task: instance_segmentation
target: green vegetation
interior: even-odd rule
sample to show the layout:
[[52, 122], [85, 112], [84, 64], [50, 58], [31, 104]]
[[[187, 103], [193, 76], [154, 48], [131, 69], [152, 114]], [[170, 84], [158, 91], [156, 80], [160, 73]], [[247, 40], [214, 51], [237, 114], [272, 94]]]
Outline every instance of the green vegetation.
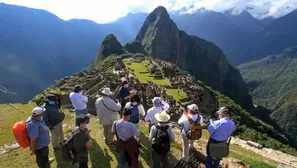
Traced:
[[[152, 66], [148, 60], [145, 60], [140, 63], [134, 61], [130, 58], [126, 59], [123, 60], [123, 61], [130, 73], [134, 75], [143, 83], [148, 83], [148, 81], [152, 82], [158, 85], [165, 86], [169, 86], [169, 84], [163, 79], [155, 78], [149, 71]], [[166, 88], [167, 93], [172, 96], [175, 100], [180, 101], [183, 99], [187, 98], [187, 97], [186, 93], [180, 90], [180, 91], [177, 89]]]
[[237, 129], [235, 133], [235, 135], [236, 135], [245, 140], [251, 140], [260, 144], [265, 147], [274, 149], [278, 150], [297, 156], [297, 153], [296, 149], [289, 147], [288, 143], [288, 139], [283, 135], [279, 134], [273, 127], [256, 118], [249, 113], [244, 110], [238, 105], [234, 103], [231, 99], [219, 93], [217, 93], [219, 96], [219, 101], [220, 107], [224, 106], [228, 107], [231, 111], [231, 117], [233, 121], [237, 124]]
[[[296, 148], [297, 128], [296, 114], [297, 114], [296, 108], [297, 104], [297, 74], [296, 76], [297, 68], [297, 46], [292, 47], [288, 48], [278, 55], [269, 56], [263, 59], [245, 64], [239, 66], [239, 69], [247, 84], [253, 97], [255, 104], [265, 107], [271, 110], [270, 112], [262, 108], [260, 112], [265, 112], [266, 115], [257, 114], [257, 110], [254, 114], [270, 124], [275, 125], [278, 129], [283, 131], [285, 135], [290, 139], [289, 143]], [[276, 146], [280, 145], [273, 145]]]
[[[92, 167], [116, 167], [118, 164], [119, 155], [113, 152], [113, 147], [109, 147], [105, 145], [102, 135], [103, 135], [101, 127], [98, 122], [96, 117], [91, 119], [90, 129], [92, 130], [90, 134], [93, 141], [93, 145], [89, 151], [89, 165], [92, 165]], [[0, 161], [3, 167], [20, 167], [18, 166], [36, 168], [35, 157], [29, 155], [29, 150], [20, 148], [7, 152], [9, 153], [1, 154]], [[230, 156], [235, 158], [240, 159], [246, 164], [250, 165], [254, 168], [267, 168], [274, 167], [278, 164], [266, 157], [266, 159], [255, 153], [242, 148], [237, 146], [232, 145], [231, 148]], [[23, 115], [18, 115], [22, 112], [17, 111], [12, 107], [8, 105], [0, 105], [1, 112], [0, 115], [1, 116], [0, 120], [6, 121], [4, 125], [6, 126], [4, 128], [2, 123], [1, 126], [1, 130], [6, 132], [1, 132], [1, 135], [6, 134], [5, 143], [1, 142], [2, 145], [14, 141], [14, 138], [12, 134], [11, 127], [15, 122], [26, 118], [30, 115], [24, 112]], [[150, 164], [150, 152], [148, 148], [149, 144], [148, 139], [148, 129], [145, 123], [140, 124], [141, 137], [141, 141], [142, 145], [140, 159], [140, 167], [148, 168]], [[71, 163], [66, 161], [61, 158], [60, 152], [53, 152], [51, 145], [50, 146], [50, 156], [56, 159], [50, 166], [60, 168], [65, 168], [72, 167]], [[182, 149], [181, 144], [174, 142], [172, 145], [171, 151], [169, 156], [172, 164], [175, 164], [180, 158]], [[35, 105], [36, 104], [29, 104], [25, 105], [19, 104], [14, 105], [22, 110], [30, 112]], [[62, 123], [67, 124], [71, 124], [73, 121], [71, 114], [68, 110], [64, 109], [66, 116], [66, 120]], [[209, 136], [206, 130], [203, 133], [203, 138], [200, 142], [203, 144], [205, 144]], [[8, 117], [7, 113], [13, 114]], [[269, 167], [268, 163], [274, 166]], [[74, 167], [75, 168], [79, 167], [76, 164]], [[267, 167], [261, 167], [261, 165], [265, 165]], [[180, 136], [177, 132], [176, 137]], [[11, 118], [4, 118], [4, 116]], [[69, 130], [63, 130], [66, 132]]]

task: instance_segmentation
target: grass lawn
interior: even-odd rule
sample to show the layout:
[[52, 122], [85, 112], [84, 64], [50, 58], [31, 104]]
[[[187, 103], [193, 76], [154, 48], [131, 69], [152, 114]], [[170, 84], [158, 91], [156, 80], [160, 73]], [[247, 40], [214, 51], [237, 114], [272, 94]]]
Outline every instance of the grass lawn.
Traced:
[[[110, 167], [112, 168], [117, 167], [119, 158], [118, 154], [114, 153], [112, 147], [108, 147], [104, 142], [103, 137], [103, 133], [98, 121], [97, 118], [92, 118], [90, 128], [92, 130], [90, 134], [93, 141], [93, 146], [89, 150], [89, 165], [93, 167], [93, 168]], [[0, 117], [1, 115], [1, 141], [2, 145], [14, 141], [14, 138], [12, 134], [11, 127], [15, 122], [23, 119], [28, 117], [30, 113], [26, 114], [21, 114], [8, 105], [0, 105], [1, 110]], [[25, 149], [20, 148], [1, 155], [0, 160], [1, 166], [8, 168], [18, 167], [27, 168], [37, 168], [35, 161], [35, 157], [29, 155], [29, 148]], [[241, 160], [246, 164], [248, 164], [254, 168], [270, 168], [275, 167], [278, 163], [255, 153], [251, 151], [244, 149], [238, 146], [231, 145], [231, 149], [230, 156]], [[141, 141], [142, 145], [140, 157], [140, 167], [149, 168], [151, 163], [149, 146], [148, 137], [148, 129], [145, 124], [142, 123], [140, 126], [141, 136]], [[68, 168], [72, 167], [72, 164], [66, 161], [61, 158], [60, 152], [53, 152], [50, 144], [50, 157], [54, 157], [55, 161], [51, 165], [52, 167], [63, 168]], [[181, 155], [182, 148], [180, 143], [173, 143], [172, 146], [171, 151], [169, 155], [170, 159], [170, 163], [174, 164], [180, 159]], [[20, 109], [30, 112], [35, 105], [33, 104], [26, 105], [16, 104]], [[68, 110], [64, 110], [67, 117], [64, 122], [69, 124], [73, 123], [73, 116], [71, 116]], [[209, 135], [205, 129], [203, 132], [203, 139], [200, 140], [201, 143], [205, 145]], [[78, 168], [77, 164], [72, 168]], [[10, 113], [14, 115], [4, 115]], [[180, 136], [178, 133], [176, 136]], [[2, 124], [3, 122], [6, 124]]]
[[[143, 83], [148, 83], [148, 81], [150, 81], [158, 85], [165, 86], [169, 86], [169, 84], [163, 79], [157, 79], [152, 76], [153, 75], [149, 73], [149, 69], [145, 66], [151, 67], [150, 63], [148, 61], [144, 61], [140, 63], [134, 62], [132, 62], [132, 59], [128, 58], [129, 59], [124, 59], [123, 61], [126, 66], [131, 74], [133, 74]], [[166, 89], [167, 93], [172, 96], [173, 96], [175, 100], [179, 101], [187, 97], [186, 93], [183, 91], [182, 90], [178, 91], [178, 89]], [[129, 69], [129, 68], [134, 70], [135, 71], [129, 70]], [[128, 64], [130, 61], [130, 65]]]

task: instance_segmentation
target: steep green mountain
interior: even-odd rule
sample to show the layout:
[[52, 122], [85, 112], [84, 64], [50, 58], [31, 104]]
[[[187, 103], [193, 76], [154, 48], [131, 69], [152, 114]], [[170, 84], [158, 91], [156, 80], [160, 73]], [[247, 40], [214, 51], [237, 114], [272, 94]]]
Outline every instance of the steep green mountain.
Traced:
[[292, 90], [297, 88], [297, 74], [297, 46], [294, 46], [287, 49], [278, 55], [273, 55], [260, 60], [241, 65], [238, 67], [244, 79], [248, 86], [256, 104], [261, 105], [270, 109], [274, 109], [279, 99]]
[[297, 97], [296, 93], [297, 89], [297, 46], [288, 48], [278, 55], [272, 55], [260, 60], [241, 65], [238, 67], [253, 97], [255, 104], [263, 106], [271, 110], [270, 116], [278, 125], [278, 126], [284, 130], [286, 134], [290, 135], [292, 139], [296, 139], [297, 129], [296, 131], [297, 125], [296, 118], [297, 114], [296, 110], [297, 102]]
[[148, 16], [137, 36], [135, 39], [141, 42], [147, 52], [151, 55], [157, 58], [175, 63], [182, 69], [188, 71], [198, 79], [206, 83], [215, 89], [220, 91], [233, 99], [243, 107], [248, 109], [253, 107], [251, 98], [248, 93], [248, 91], [242, 78], [238, 70], [230, 65], [221, 49], [212, 43], [194, 36], [187, 35], [184, 31], [180, 31], [175, 24], [170, 18], [165, 8], [163, 7], [158, 7]]

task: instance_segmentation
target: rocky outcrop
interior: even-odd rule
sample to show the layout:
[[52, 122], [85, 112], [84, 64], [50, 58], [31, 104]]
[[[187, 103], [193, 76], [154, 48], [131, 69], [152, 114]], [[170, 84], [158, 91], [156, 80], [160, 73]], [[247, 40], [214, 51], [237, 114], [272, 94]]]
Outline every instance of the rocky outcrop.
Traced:
[[124, 48], [125, 50], [131, 53], [141, 53], [147, 55], [147, 53], [144, 49], [144, 48], [140, 42], [135, 40], [134, 40], [130, 42], [125, 45]]
[[160, 59], [172, 62], [178, 65], [182, 69], [188, 71], [198, 79], [208, 84], [215, 89], [220, 91], [234, 100], [243, 107], [248, 109], [253, 107], [251, 96], [249, 95], [245, 84], [238, 70], [230, 65], [221, 49], [212, 43], [194, 36], [187, 35], [184, 31], [180, 31], [175, 24], [170, 18], [165, 7], [158, 7], [148, 16], [137, 36], [135, 39], [141, 42], [147, 52], [151, 55]]
[[115, 54], [116, 55], [118, 55], [124, 53], [123, 47], [122, 46], [115, 36], [113, 34], [109, 34], [109, 35], [105, 37], [105, 38], [102, 42], [97, 55], [95, 62], [94, 61], [93, 66], [99, 65], [100, 61], [104, 60], [107, 56]]

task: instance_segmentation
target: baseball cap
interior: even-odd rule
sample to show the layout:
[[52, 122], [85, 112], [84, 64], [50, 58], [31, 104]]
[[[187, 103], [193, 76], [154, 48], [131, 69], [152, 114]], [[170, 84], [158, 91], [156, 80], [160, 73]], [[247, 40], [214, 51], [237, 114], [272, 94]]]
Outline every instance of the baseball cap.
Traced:
[[221, 107], [223, 108], [219, 108], [221, 109], [218, 111], [217, 110], [217, 114], [229, 114], [229, 110], [225, 107]]
[[38, 115], [43, 113], [46, 109], [41, 107], [35, 107], [34, 109], [33, 107], [32, 114], [34, 115]]
[[199, 109], [197, 105], [195, 104], [190, 104], [192, 105], [188, 105], [187, 108], [193, 112], [196, 113], [200, 112], [199, 111]]

